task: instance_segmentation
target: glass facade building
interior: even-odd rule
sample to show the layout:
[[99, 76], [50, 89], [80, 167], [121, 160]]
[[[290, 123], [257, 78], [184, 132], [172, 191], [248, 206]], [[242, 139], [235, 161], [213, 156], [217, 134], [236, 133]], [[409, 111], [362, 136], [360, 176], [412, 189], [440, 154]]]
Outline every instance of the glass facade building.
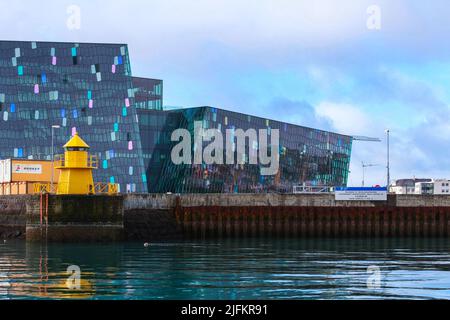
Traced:
[[[153, 193], [167, 192], [180, 193], [231, 193], [292, 192], [294, 185], [320, 186], [347, 186], [353, 137], [285, 123], [210, 107], [200, 107], [166, 111], [149, 111], [140, 118], [140, 125], [141, 135], [148, 137], [143, 144], [145, 149], [150, 147], [147, 153], [152, 155], [147, 161], [149, 185], [149, 191]], [[194, 141], [194, 125], [196, 121], [201, 122], [204, 129], [217, 129], [225, 135], [225, 130], [232, 130], [265, 129], [269, 132], [274, 129], [278, 129], [280, 139], [279, 153], [280, 157], [278, 174], [273, 176], [261, 175], [261, 166], [247, 163], [242, 165], [214, 164], [186, 164], [174, 165], [171, 158], [171, 151], [178, 142], [171, 142], [171, 136], [173, 131], [179, 128], [187, 129], [191, 135], [191, 141]], [[246, 151], [253, 147], [247, 139]], [[202, 149], [206, 147], [210, 142], [203, 141]], [[192, 143], [192, 154], [195, 147]]]
[[[121, 192], [172, 192], [176, 193], [203, 192], [251, 192], [292, 191], [292, 187], [299, 184], [314, 185], [346, 186], [348, 177], [352, 143], [352, 137], [209, 107], [163, 110], [163, 80], [132, 77], [128, 46], [124, 44], [98, 44], [0, 41], [0, 158], [51, 159], [52, 125], [59, 125], [60, 129], [53, 129], [55, 154], [61, 153], [61, 147], [76, 131], [91, 147], [91, 151], [99, 157], [100, 168], [94, 172], [94, 179], [99, 182], [111, 182], [119, 184]], [[278, 174], [274, 176], [263, 176], [259, 165], [193, 164], [174, 165], [171, 158], [171, 151], [177, 142], [171, 142], [171, 135], [174, 130], [185, 127], [193, 137], [195, 121], [200, 121], [205, 129], [215, 128], [222, 132], [238, 129], [278, 129], [280, 133], [280, 164]]]
[[90, 144], [92, 152], [98, 155], [100, 163], [100, 169], [95, 171], [95, 180], [101, 182], [112, 182], [120, 184], [120, 191], [147, 192], [147, 178], [145, 173], [135, 100], [135, 94], [138, 93], [140, 101], [150, 98], [143, 93], [154, 89], [148, 87], [148, 82], [142, 82], [143, 89], [134, 87], [127, 45], [121, 44], [98, 44], [0, 41], [0, 158], [51, 159], [51, 145], [52, 125], [60, 125], [61, 129], [54, 129], [55, 153], [62, 153], [61, 146], [65, 144], [73, 133], [78, 132]]

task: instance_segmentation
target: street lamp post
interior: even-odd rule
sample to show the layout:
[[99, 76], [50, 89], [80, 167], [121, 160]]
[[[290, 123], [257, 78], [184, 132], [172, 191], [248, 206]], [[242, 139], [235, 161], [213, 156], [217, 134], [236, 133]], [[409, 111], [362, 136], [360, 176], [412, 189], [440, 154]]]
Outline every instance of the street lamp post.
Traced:
[[388, 191], [389, 193], [390, 179], [390, 140], [390, 130], [388, 129], [386, 130], [387, 142], [387, 185]]
[[53, 192], [54, 180], [54, 129], [58, 129], [61, 127], [58, 125], [52, 125], [51, 130], [51, 157], [52, 161], [51, 180], [51, 184], [50, 193]]

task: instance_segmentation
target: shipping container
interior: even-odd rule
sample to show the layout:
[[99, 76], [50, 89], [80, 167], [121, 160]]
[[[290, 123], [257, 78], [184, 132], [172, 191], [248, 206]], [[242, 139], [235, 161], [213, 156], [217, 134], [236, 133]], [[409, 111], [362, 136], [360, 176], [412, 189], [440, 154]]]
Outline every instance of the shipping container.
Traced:
[[[34, 183], [50, 183], [52, 175], [51, 174], [53, 165], [51, 161], [31, 160], [23, 159], [7, 159], [3, 160], [0, 160], [0, 195], [25, 194], [32, 194], [34, 191]], [[54, 169], [54, 175], [53, 180], [54, 184], [57, 184], [59, 177], [59, 170]]]
[[4, 181], [4, 160], [0, 160], [0, 183], [3, 183]]
[[11, 159], [6, 159], [4, 163], [4, 181], [2, 182], [11, 182], [11, 163], [12, 163]]

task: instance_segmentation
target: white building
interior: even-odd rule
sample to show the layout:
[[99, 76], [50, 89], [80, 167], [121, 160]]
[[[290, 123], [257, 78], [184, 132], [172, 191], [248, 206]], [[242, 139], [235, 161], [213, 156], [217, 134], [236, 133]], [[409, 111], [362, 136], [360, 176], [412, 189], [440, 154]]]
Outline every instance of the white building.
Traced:
[[400, 179], [390, 186], [390, 192], [397, 194], [417, 194], [428, 195], [426, 194], [435, 195], [450, 195], [450, 180], [446, 179]]
[[417, 182], [415, 185], [415, 194], [422, 194], [443, 195], [450, 195], [450, 180], [444, 179], [434, 179], [434, 180], [427, 182]]
[[433, 181], [434, 185], [434, 190], [433, 194], [438, 195], [444, 195], [442, 194], [450, 195], [450, 180], [444, 179], [438, 179]]
[[428, 181], [430, 182], [419, 182], [415, 183], [415, 194], [424, 195], [433, 195], [434, 193], [434, 182], [432, 181]]
[[404, 179], [396, 180], [395, 183], [390, 186], [390, 191], [391, 193], [400, 194], [416, 194], [416, 185], [417, 183], [421, 183], [432, 182], [432, 179], [417, 179], [413, 178], [415, 179]]

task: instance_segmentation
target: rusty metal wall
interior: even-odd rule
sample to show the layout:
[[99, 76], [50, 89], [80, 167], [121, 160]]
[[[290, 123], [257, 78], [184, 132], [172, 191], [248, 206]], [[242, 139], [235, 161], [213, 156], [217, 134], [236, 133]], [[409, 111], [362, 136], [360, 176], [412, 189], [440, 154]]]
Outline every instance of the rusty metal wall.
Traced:
[[450, 233], [450, 207], [444, 207], [320, 207], [229, 207], [212, 206], [208, 207], [175, 207], [175, 215], [184, 235], [190, 238], [195, 238], [264, 237], [353, 237], [357, 238], [396, 237], [448, 237]]

